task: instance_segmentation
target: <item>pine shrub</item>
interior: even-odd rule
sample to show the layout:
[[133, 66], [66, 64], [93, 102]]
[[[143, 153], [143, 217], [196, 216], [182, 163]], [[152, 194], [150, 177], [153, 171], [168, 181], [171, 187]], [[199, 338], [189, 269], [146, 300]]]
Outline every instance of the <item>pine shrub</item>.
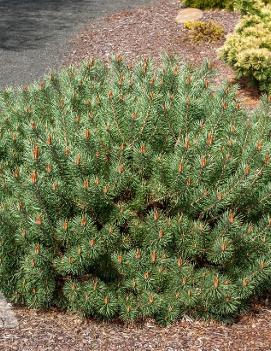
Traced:
[[150, 317], [155, 318], [159, 323], [168, 324], [185, 314], [222, 320], [236, 316], [254, 296], [262, 294], [270, 288], [271, 268], [271, 212], [270, 107], [264, 99], [261, 108], [251, 115], [241, 109], [236, 98], [236, 88], [224, 83], [215, 92], [210, 85], [210, 69], [207, 63], [197, 70], [187, 66], [179, 66], [174, 59], [168, 57], [160, 68], [155, 68], [150, 60], [146, 60], [133, 67], [127, 65], [118, 56], [109, 67], [98, 61], [85, 62], [78, 68], [70, 67], [57, 74], [53, 73], [43, 81], [16, 91], [10, 89], [0, 92], [1, 127], [0, 172], [1, 201], [0, 214], [0, 288], [9, 300], [35, 308], [47, 308], [53, 306], [74, 311], [82, 315], [109, 319], [118, 317], [125, 321], [134, 321]]
[[220, 51], [220, 56], [223, 60], [234, 68], [237, 73], [237, 78], [248, 77], [252, 82], [257, 84], [261, 90], [271, 94], [271, 5], [265, 5], [260, 0], [251, 8], [243, 8], [245, 12], [249, 12], [249, 14], [244, 16], [233, 34], [229, 35], [224, 46]]

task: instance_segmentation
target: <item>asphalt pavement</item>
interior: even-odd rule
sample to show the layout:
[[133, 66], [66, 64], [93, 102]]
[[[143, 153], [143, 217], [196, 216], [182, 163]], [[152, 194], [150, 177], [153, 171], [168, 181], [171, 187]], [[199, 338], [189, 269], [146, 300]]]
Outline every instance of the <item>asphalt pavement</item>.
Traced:
[[93, 19], [124, 8], [129, 8], [147, 3], [151, 0], [0, 0], [0, 88], [20, 86], [39, 80], [52, 69], [57, 70], [62, 64], [63, 56], [68, 48], [68, 41], [70, 37], [84, 25]]

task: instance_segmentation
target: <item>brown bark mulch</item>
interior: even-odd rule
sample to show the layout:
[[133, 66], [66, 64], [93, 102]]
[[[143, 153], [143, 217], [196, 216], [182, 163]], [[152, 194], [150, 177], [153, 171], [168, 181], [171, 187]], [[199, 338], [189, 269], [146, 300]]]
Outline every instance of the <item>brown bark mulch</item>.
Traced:
[[255, 305], [250, 312], [242, 316], [238, 322], [228, 326], [215, 322], [194, 321], [186, 318], [167, 327], [159, 327], [151, 319], [140, 325], [124, 325], [118, 322], [104, 322], [92, 320], [82, 320], [78, 316], [57, 311], [43, 312], [38, 312], [20, 308], [15, 309], [19, 324], [19, 328], [13, 329], [0, 329], [0, 351], [7, 351], [86, 351], [193, 351], [271, 351], [271, 306]]
[[[187, 31], [179, 24], [175, 22], [176, 15], [181, 8], [180, 1], [176, 0], [159, 0], [154, 2], [150, 5], [130, 10], [124, 10], [96, 20], [81, 29], [83, 30], [73, 37], [70, 42], [70, 47], [65, 56], [64, 65], [73, 64], [78, 65], [81, 60], [93, 57], [102, 59], [108, 61], [112, 54], [121, 54], [127, 62], [133, 63], [140, 58], [151, 57], [158, 63], [160, 59], [160, 55], [166, 52], [170, 54], [178, 55], [182, 61], [198, 65], [206, 58], [213, 62], [214, 66], [218, 70], [217, 82], [227, 79], [236, 84], [233, 70], [217, 58], [217, 54], [216, 50], [223, 45], [225, 38], [212, 43], [205, 42], [195, 43], [189, 40]], [[205, 11], [202, 20], [212, 20], [217, 22], [223, 26], [226, 35], [233, 31], [240, 18], [239, 14], [222, 10], [213, 10], [211, 11]], [[248, 107], [253, 107], [258, 103], [259, 97], [257, 90], [249, 87], [246, 81], [241, 82], [237, 82], [241, 87], [239, 95], [244, 105]]]

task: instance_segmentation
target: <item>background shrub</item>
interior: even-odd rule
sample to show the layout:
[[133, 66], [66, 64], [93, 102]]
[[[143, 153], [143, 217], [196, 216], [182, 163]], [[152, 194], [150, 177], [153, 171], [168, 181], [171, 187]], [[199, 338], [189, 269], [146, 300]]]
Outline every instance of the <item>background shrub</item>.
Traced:
[[119, 317], [123, 320], [136, 320], [152, 316], [161, 323], [170, 323], [185, 313], [209, 318], [226, 319], [234, 316], [247, 306], [250, 298], [263, 293], [270, 288], [271, 266], [271, 214], [270, 107], [264, 100], [261, 109], [250, 115], [241, 110], [236, 99], [236, 89], [223, 84], [214, 92], [210, 86], [210, 72], [207, 64], [195, 71], [188, 66], [179, 67], [174, 59], [167, 59], [162, 67], [154, 68], [148, 59], [133, 68], [124, 64], [119, 57], [108, 67], [99, 62], [86, 62], [78, 69], [71, 67], [58, 74], [52, 74], [44, 81], [18, 91], [8, 90], [0, 92], [1, 126], [1, 151], [0, 176], [1, 196], [0, 219], [0, 288], [9, 299], [36, 308], [55, 306], [72, 310], [84, 315], [105, 318]]
[[229, 35], [222, 50], [220, 50], [220, 56], [224, 61], [232, 66], [236, 71], [238, 77], [249, 77], [254, 82], [259, 85], [260, 89], [269, 93], [271, 92], [271, 6], [269, 5], [264, 6], [260, 1], [257, 6], [254, 6], [251, 14], [244, 16], [233, 34]]
[[264, 5], [271, 4], [271, 0], [236, 0], [235, 3], [235, 9], [240, 11], [242, 15], [247, 14], [256, 14], [260, 15], [262, 8]]
[[184, 5], [185, 5], [189, 7], [194, 7], [202, 9], [221, 8], [225, 8], [231, 10], [233, 10], [233, 5], [234, 1], [232, 0], [185, 0], [183, 1]]
[[263, 4], [270, 4], [271, 0], [185, 0], [183, 1], [182, 1], [186, 6], [190, 7], [194, 7], [204, 9], [221, 8], [225, 8], [229, 10], [233, 10], [235, 9], [240, 10], [242, 14], [254, 12], [255, 8], [259, 7]]

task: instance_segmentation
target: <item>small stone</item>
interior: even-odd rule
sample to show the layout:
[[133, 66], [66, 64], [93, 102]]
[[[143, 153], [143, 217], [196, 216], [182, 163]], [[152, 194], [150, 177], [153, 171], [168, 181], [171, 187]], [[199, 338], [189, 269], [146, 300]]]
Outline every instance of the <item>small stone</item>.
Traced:
[[0, 291], [0, 329], [3, 328], [15, 328], [19, 325], [18, 324], [16, 317], [11, 308], [11, 305], [7, 303], [2, 293]]
[[176, 18], [176, 22], [179, 24], [181, 24], [187, 21], [191, 21], [200, 19], [203, 15], [203, 13], [201, 10], [193, 8], [188, 8], [180, 10]]

